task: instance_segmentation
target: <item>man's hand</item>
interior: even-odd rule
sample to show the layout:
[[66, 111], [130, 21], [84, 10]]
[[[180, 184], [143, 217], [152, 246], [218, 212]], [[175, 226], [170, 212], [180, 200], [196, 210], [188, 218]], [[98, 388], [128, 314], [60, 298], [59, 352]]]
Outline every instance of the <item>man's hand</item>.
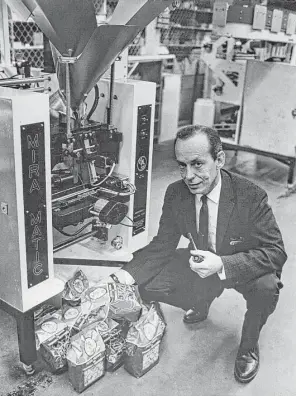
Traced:
[[[213, 253], [208, 251], [196, 250], [191, 250], [190, 252], [192, 256], [191, 257], [189, 261], [191, 269], [198, 274], [201, 278], [205, 278], [214, 274], [221, 271], [223, 267], [223, 264], [221, 258], [217, 255]], [[201, 256], [205, 259], [201, 262], [195, 262], [194, 259], [195, 256]]]

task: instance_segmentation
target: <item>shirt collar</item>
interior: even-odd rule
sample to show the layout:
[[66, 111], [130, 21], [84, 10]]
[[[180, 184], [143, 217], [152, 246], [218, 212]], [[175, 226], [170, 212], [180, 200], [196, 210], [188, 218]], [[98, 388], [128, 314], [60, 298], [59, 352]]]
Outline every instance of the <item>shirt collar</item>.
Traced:
[[[216, 204], [218, 204], [219, 203], [221, 190], [222, 182], [221, 173], [219, 172], [218, 178], [219, 177], [217, 185], [207, 194], [207, 198]], [[202, 195], [198, 194], [197, 197], [197, 198], [200, 202]]]

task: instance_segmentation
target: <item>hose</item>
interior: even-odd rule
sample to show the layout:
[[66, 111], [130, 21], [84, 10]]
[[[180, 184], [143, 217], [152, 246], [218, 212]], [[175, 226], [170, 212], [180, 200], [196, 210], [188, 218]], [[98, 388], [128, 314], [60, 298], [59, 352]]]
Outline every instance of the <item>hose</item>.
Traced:
[[80, 228], [80, 229], [73, 233], [68, 233], [62, 230], [55, 227], [54, 228], [62, 234], [62, 235], [70, 237], [74, 237], [78, 235], [85, 229], [90, 225], [93, 224], [93, 221], [86, 223], [85, 225]]
[[94, 88], [95, 90], [95, 98], [92, 106], [86, 118], [86, 120], [88, 123], [90, 119], [97, 107], [99, 102], [99, 89], [97, 83]]
[[104, 179], [98, 182], [96, 182], [92, 184], [91, 185], [95, 187], [98, 186], [99, 186], [105, 182], [112, 174], [116, 165], [115, 162], [112, 165], [112, 166], [109, 173], [106, 175]]

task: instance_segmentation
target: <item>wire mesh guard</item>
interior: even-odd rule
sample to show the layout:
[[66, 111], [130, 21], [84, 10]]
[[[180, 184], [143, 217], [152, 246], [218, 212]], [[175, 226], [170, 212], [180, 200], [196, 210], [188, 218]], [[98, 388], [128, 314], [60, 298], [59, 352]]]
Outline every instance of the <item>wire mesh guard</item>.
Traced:
[[168, 12], [158, 17], [157, 26], [160, 30], [161, 34], [160, 42], [167, 47], [170, 54], [176, 55], [177, 60], [181, 60], [190, 54], [193, 47], [200, 48], [206, 36], [210, 36], [212, 29], [212, 9], [213, 1], [209, 0], [197, 0], [193, 1], [180, 1]]
[[9, 20], [9, 25], [11, 49], [11, 61], [13, 62], [17, 59], [21, 59], [29, 61], [32, 66], [38, 68], [43, 68], [44, 63], [43, 44], [43, 35], [37, 25], [32, 21], [25, 22]]
[[[200, 47], [205, 37], [211, 34], [212, 8], [213, 0], [175, 0], [172, 6], [157, 18], [156, 28], [160, 33], [160, 44], [167, 47], [167, 52], [176, 55], [177, 60], [181, 60], [187, 56], [193, 47]], [[40, 68], [44, 68], [43, 34], [35, 23], [31, 20], [25, 22], [13, 20], [10, 16], [9, 24], [11, 52], [11, 61], [21, 58], [24, 60], [29, 61], [32, 67]], [[93, 0], [95, 8], [96, 14], [108, 18], [111, 16], [117, 6], [118, 0]], [[145, 43], [145, 29], [139, 33], [129, 47], [129, 55], [141, 55], [141, 50]]]

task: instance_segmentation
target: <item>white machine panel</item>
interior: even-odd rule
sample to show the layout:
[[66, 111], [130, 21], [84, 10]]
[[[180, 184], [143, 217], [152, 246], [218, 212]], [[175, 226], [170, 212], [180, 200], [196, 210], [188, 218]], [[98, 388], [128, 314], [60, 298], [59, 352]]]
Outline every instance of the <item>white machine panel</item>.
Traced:
[[181, 89], [181, 74], [165, 74], [163, 77], [163, 90], [162, 97], [161, 120], [161, 132], [158, 139], [159, 143], [174, 139], [178, 129], [178, 123], [180, 103]]
[[296, 86], [296, 67], [284, 64], [253, 61], [248, 61], [247, 66], [244, 95], [243, 112], [243, 122], [241, 132], [240, 144], [248, 146], [265, 151], [295, 157], [296, 135], [296, 120], [295, 116], [296, 102], [295, 90]]
[[0, 243], [0, 299], [18, 310], [24, 312], [49, 299], [62, 291], [64, 283], [54, 278], [53, 268], [52, 243], [50, 173], [49, 105], [47, 95], [6, 88], [0, 88], [0, 200], [1, 204], [0, 219], [1, 238]]

